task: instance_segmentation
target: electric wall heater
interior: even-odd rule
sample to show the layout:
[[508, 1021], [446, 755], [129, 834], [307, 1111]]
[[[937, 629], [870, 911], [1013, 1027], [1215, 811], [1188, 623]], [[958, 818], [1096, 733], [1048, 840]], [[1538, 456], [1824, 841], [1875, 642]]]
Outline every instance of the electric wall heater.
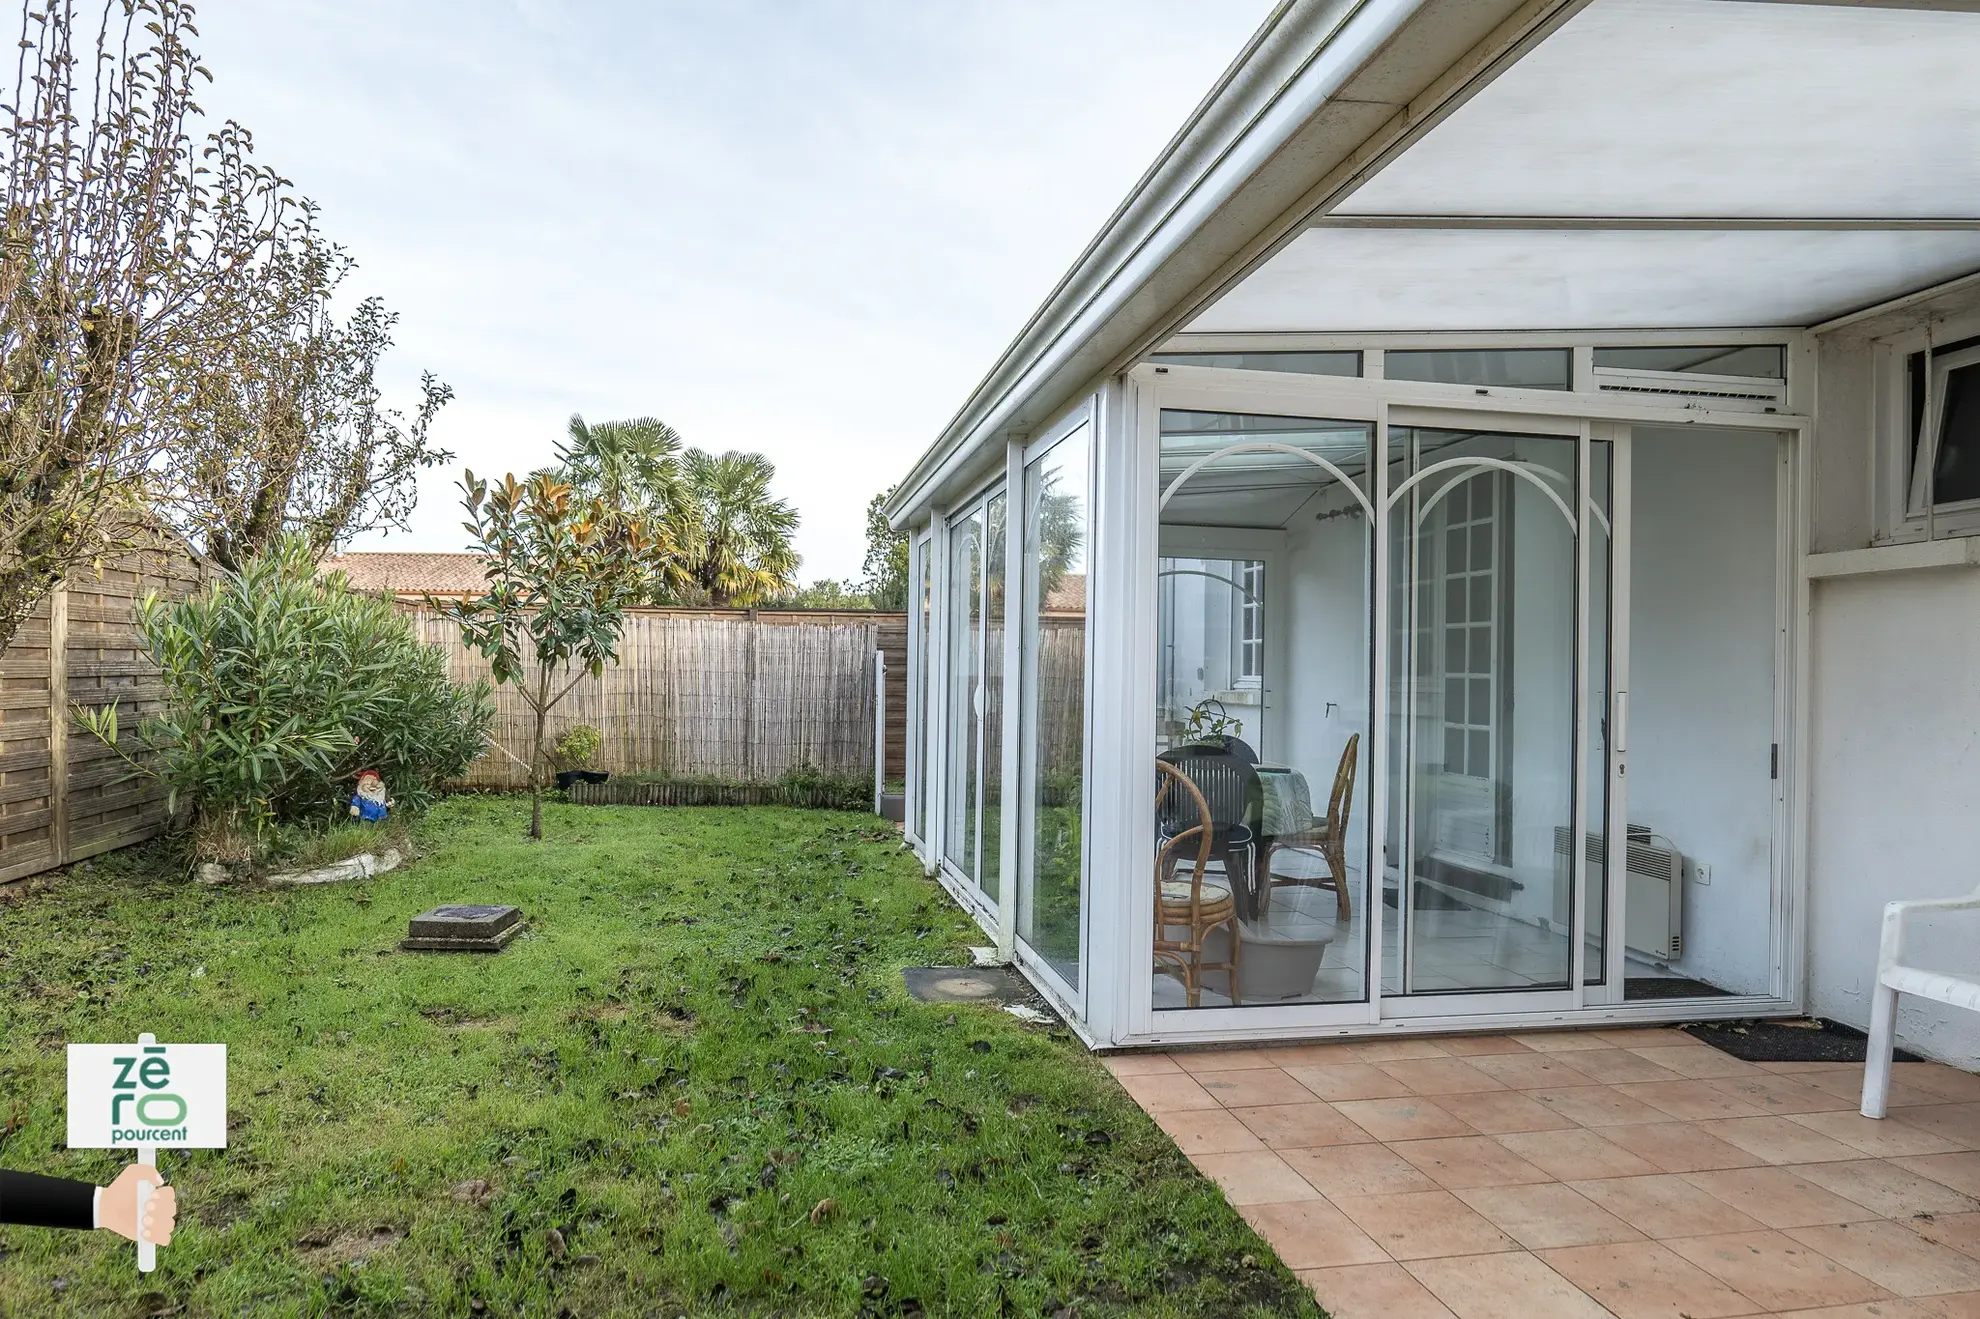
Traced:
[[[1656, 842], [1649, 827], [1633, 824], [1627, 828], [1627, 869], [1625, 919], [1625, 948], [1660, 963], [1678, 960], [1683, 952], [1683, 889], [1684, 857], [1679, 853]], [[1591, 834], [1587, 839], [1587, 883], [1590, 892], [1600, 892], [1606, 880], [1606, 838]], [[1553, 833], [1558, 894], [1570, 892], [1570, 829], [1557, 826]]]

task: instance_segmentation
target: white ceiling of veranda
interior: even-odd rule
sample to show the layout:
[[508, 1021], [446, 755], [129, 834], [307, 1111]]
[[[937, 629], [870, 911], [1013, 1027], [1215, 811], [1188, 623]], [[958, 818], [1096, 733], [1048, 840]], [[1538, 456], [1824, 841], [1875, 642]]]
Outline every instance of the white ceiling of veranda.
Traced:
[[[1980, 229], [1819, 228], [1820, 221], [1980, 220], [1980, 12], [1771, 0], [1597, 0], [1555, 33], [1193, 322], [1191, 331], [1517, 329], [1806, 324], [1980, 268]], [[1441, 218], [1453, 227], [1381, 227], [1386, 216]], [[1744, 230], [1697, 224], [1719, 220], [1779, 226]], [[1542, 220], [1534, 228], [1504, 228], [1505, 216]]]

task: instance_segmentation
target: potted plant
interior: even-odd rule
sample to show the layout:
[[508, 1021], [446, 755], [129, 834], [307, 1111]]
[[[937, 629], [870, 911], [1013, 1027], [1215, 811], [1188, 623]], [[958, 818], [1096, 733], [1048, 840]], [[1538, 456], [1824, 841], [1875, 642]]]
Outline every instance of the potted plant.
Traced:
[[595, 726], [578, 725], [565, 732], [552, 747], [550, 755], [558, 770], [555, 781], [558, 788], [567, 792], [576, 782], [603, 783], [609, 778], [609, 772], [587, 768], [599, 750], [603, 736]]

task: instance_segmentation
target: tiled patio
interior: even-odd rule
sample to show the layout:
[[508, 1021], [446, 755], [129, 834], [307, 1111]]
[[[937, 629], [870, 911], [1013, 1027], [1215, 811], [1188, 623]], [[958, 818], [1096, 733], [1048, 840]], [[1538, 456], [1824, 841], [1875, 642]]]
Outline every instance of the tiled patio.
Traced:
[[1935, 1064], [1899, 1064], [1889, 1119], [1873, 1122], [1856, 1114], [1862, 1067], [1848, 1064], [1747, 1064], [1673, 1030], [1616, 1030], [1398, 1040], [1109, 1058], [1109, 1069], [1340, 1319], [1715, 1319], [1783, 1314], [1803, 1319], [1980, 1319], [1980, 1077]]

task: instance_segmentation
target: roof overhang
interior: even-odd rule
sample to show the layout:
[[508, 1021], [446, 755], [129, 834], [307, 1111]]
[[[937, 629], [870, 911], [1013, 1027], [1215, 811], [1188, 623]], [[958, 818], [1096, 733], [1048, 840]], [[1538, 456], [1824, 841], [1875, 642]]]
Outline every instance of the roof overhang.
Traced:
[[1809, 326], [1980, 271], [1980, 26], [1980, 0], [1318, 0], [1279, 9], [904, 482], [889, 514], [907, 522], [1000, 457], [1003, 437], [1026, 433], [1181, 328], [1195, 334], [1611, 330]]
[[886, 510], [896, 527], [913, 521], [1001, 454], [1001, 441], [1049, 422], [1069, 401], [1148, 351], [1327, 204], [1407, 146], [1428, 124], [1470, 95], [1587, 0], [1287, 0], [1268, 19], [898, 487]]

